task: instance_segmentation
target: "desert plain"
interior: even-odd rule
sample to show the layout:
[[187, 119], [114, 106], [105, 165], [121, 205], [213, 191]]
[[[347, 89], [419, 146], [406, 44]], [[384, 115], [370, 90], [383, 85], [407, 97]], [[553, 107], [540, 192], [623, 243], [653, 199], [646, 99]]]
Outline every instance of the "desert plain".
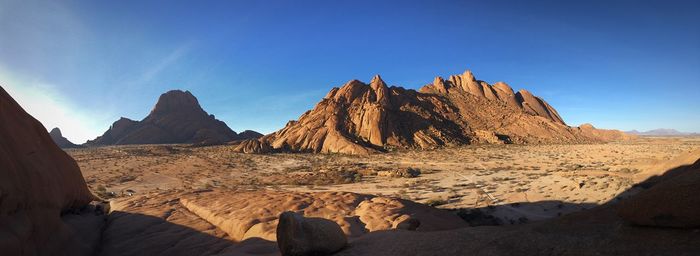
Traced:
[[232, 145], [198, 147], [186, 144], [160, 145], [133, 145], [72, 149], [66, 150], [78, 163], [91, 191], [103, 199], [117, 200], [157, 192], [161, 193], [216, 189], [230, 189], [252, 191], [349, 192], [405, 199], [443, 209], [469, 213], [478, 208], [479, 215], [467, 214], [465, 220], [474, 225], [511, 225], [551, 218], [586, 209], [622, 198], [634, 191], [633, 185], [648, 176], [643, 173], [665, 172], [664, 162], [700, 148], [700, 137], [640, 137], [634, 140], [592, 144], [512, 145], [472, 145], [424, 150], [403, 150], [381, 154], [361, 155], [289, 153], [261, 154], [247, 154], [234, 152]]

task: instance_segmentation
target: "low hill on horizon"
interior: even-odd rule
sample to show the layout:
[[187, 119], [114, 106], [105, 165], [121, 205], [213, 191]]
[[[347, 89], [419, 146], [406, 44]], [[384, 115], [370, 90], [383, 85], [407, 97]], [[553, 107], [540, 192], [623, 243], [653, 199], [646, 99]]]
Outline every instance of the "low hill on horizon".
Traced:
[[655, 129], [641, 132], [637, 130], [626, 131], [625, 133], [634, 135], [643, 136], [700, 136], [700, 133], [688, 132], [683, 132], [673, 129], [669, 129], [662, 128], [658, 129]]

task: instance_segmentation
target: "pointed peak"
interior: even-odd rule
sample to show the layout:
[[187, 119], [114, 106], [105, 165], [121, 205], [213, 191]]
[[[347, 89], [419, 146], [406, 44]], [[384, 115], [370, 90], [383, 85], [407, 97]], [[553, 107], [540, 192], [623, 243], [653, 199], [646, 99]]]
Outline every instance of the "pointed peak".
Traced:
[[468, 80], [466, 81], [471, 81], [475, 80], [475, 78], [472, 72], [470, 71], [472, 70], [466, 70], [462, 75], [463, 79]]
[[382, 80], [381, 76], [377, 74], [372, 79], [369, 86], [375, 90], [382, 87], [387, 87], [386, 83]]
[[376, 102], [378, 102], [383, 106], [385, 106], [389, 104], [389, 100], [390, 94], [389, 89], [385, 82], [383, 81], [379, 75], [376, 75], [372, 80], [370, 84], [370, 87], [372, 91], [376, 94]]
[[384, 83], [384, 82], [379, 74], [378, 74], [374, 76], [371, 81], [370, 84], [379, 83]]
[[436, 76], [432, 84], [436, 91], [443, 93], [447, 93], [447, 90], [448, 86], [443, 78], [439, 76]]
[[55, 128], [54, 128], [50, 131], [50, 135], [51, 134], [62, 136], [62, 134], [59, 128], [57, 127]]

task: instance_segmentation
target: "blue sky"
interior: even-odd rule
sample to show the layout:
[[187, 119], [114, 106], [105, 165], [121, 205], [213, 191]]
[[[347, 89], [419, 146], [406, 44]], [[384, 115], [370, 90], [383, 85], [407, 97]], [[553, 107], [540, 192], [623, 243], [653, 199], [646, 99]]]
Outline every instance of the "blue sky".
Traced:
[[447, 76], [471, 69], [477, 78], [488, 82], [505, 81], [516, 89], [525, 88], [542, 97], [555, 107], [570, 126], [588, 122], [603, 128], [648, 130], [661, 127], [700, 132], [700, 1], [327, 1], [52, 1], [0, 0], [0, 82], [26, 110], [50, 129], [58, 125], [69, 139], [81, 143], [102, 133], [121, 116], [139, 120], [147, 115], [160, 94], [171, 89], [191, 90], [209, 113], [224, 121], [235, 131], [251, 129], [267, 133], [277, 130], [309, 109], [334, 86], [339, 86], [352, 79], [367, 80], [379, 73], [388, 84], [416, 89], [432, 81], [436, 75]]

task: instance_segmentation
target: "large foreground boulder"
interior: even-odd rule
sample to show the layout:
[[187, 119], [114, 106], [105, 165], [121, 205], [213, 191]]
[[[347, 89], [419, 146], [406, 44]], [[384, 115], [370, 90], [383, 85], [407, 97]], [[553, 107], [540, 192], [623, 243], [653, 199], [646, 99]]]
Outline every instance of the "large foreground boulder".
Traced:
[[[91, 253], [91, 245], [85, 245], [80, 242], [78, 233], [86, 234], [86, 231], [80, 232], [71, 227], [71, 223], [82, 227], [81, 221], [70, 217], [70, 212], [81, 212], [79, 208], [85, 208], [95, 198], [90, 192], [75, 161], [56, 145], [41, 123], [24, 111], [5, 90], [0, 87], [0, 255], [78, 255]], [[71, 221], [64, 222], [65, 218]]]
[[303, 215], [288, 211], [283, 213], [279, 217], [279, 222], [277, 226], [277, 241], [279, 249], [283, 256], [329, 255], [342, 249], [347, 243], [347, 238], [338, 224], [330, 220], [319, 218], [305, 218]]

